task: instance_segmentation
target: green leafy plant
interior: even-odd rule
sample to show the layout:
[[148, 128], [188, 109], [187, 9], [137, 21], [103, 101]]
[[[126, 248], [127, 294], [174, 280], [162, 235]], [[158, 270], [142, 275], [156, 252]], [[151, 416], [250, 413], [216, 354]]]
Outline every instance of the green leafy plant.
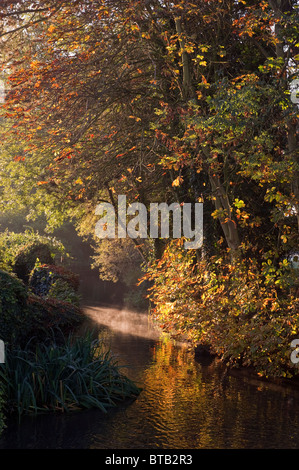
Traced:
[[15, 276], [0, 270], [0, 337], [3, 341], [10, 342], [18, 341], [20, 334], [25, 334], [29, 329], [27, 322], [28, 315], [27, 302], [27, 289], [23, 282], [16, 278]]
[[68, 284], [68, 288], [72, 290], [74, 293], [78, 291], [79, 287], [79, 276], [71, 271], [61, 266], [52, 265], [46, 264], [42, 264], [38, 261], [32, 270], [30, 277], [29, 282], [30, 287], [35, 294], [42, 296], [47, 296], [52, 285], [58, 280], [64, 281], [64, 283]]
[[62, 243], [54, 237], [41, 236], [39, 233], [28, 230], [20, 233], [16, 233], [11, 231], [6, 230], [0, 234], [0, 269], [9, 272], [15, 271], [16, 274], [22, 279], [27, 281], [30, 273], [36, 262], [37, 258], [43, 263], [47, 262], [52, 264], [55, 257], [65, 253], [65, 249]]
[[79, 306], [80, 304], [80, 297], [67, 281], [61, 278], [57, 278], [51, 285], [47, 296], [49, 298], [53, 298], [73, 304]]
[[45, 299], [49, 299], [53, 298], [79, 306], [80, 302], [80, 296], [77, 292], [79, 288], [79, 276], [71, 271], [61, 266], [42, 264], [38, 261], [30, 274], [29, 285], [33, 293]]
[[5, 397], [8, 410], [17, 412], [19, 416], [25, 413], [35, 413], [51, 411], [68, 411], [86, 408], [97, 408], [105, 412], [121, 401], [130, 398], [134, 398], [140, 393], [140, 389], [123, 374], [120, 367], [100, 340], [93, 340], [90, 333], [83, 337], [68, 336], [63, 343], [59, 345], [52, 341], [44, 344], [38, 344], [34, 350], [29, 342], [25, 348], [8, 348], [6, 362], [0, 367], [0, 376], [4, 386]]
[[24, 345], [33, 335], [38, 340], [42, 341], [49, 336], [49, 328], [52, 327], [67, 333], [80, 324], [84, 317], [79, 307], [68, 302], [57, 299], [44, 299], [40, 297], [29, 293], [27, 287], [15, 276], [6, 272], [0, 271], [0, 338], [4, 341], [10, 344], [19, 344]]

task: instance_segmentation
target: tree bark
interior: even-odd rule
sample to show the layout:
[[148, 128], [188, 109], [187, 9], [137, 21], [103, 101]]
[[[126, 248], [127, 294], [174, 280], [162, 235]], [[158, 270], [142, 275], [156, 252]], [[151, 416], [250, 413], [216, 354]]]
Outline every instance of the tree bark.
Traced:
[[232, 218], [232, 214], [231, 207], [229, 201], [228, 196], [222, 184], [218, 175], [209, 173], [209, 177], [213, 196], [215, 199], [214, 201], [216, 210], [223, 211], [225, 212], [225, 216], [218, 216], [227, 244], [231, 251], [231, 255], [232, 259], [236, 259], [239, 255], [239, 249], [240, 243], [238, 231], [236, 224]]
[[192, 80], [190, 67], [188, 54], [185, 49], [185, 42], [182, 36], [181, 18], [176, 17], [175, 20], [176, 31], [178, 36], [182, 57], [183, 79], [183, 99], [187, 101], [191, 99], [197, 98], [192, 84]]

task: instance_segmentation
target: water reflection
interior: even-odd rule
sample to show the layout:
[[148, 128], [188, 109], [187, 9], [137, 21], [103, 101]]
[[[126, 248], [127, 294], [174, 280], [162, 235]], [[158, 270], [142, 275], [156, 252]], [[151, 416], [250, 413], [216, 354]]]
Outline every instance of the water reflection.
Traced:
[[[95, 328], [96, 333], [103, 337], [121, 364], [126, 365], [125, 372], [143, 387], [143, 391], [135, 402], [124, 404], [105, 415], [99, 411], [91, 410], [69, 415], [41, 416], [34, 418], [25, 418], [20, 426], [13, 421], [0, 440], [0, 448], [56, 448], [147, 449], [256, 448], [299, 448], [299, 413], [297, 392], [287, 388], [281, 388], [228, 373], [221, 363], [204, 359], [200, 362], [196, 361], [193, 354], [186, 346], [176, 344], [165, 337], [161, 338], [148, 321], [146, 315], [130, 313], [127, 317], [124, 311], [92, 307], [87, 311], [89, 318], [84, 328]], [[108, 328], [109, 318], [113, 326]]]
[[[143, 396], [127, 411], [127, 418], [134, 420], [134, 411], [146, 416], [145, 434], [150, 428], [155, 437], [152, 443], [161, 448], [177, 449], [192, 448], [284, 448], [299, 447], [299, 410], [295, 399], [290, 407], [290, 393], [298, 398], [298, 394], [290, 390], [278, 389], [274, 386], [244, 378], [231, 376], [219, 362], [215, 361], [209, 364], [205, 359], [200, 363], [194, 360], [192, 352], [182, 345], [178, 346], [168, 340], [156, 342], [151, 348], [152, 354], [152, 361], [141, 373], [141, 378], [132, 372], [131, 378], [139, 378], [145, 390]], [[117, 350], [116, 343], [113, 350]]]

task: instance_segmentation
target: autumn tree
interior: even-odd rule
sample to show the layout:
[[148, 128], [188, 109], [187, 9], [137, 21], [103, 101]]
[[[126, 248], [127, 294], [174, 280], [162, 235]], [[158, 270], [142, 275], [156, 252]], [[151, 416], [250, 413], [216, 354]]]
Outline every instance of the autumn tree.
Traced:
[[[222, 236], [233, 258], [240, 255], [240, 248], [250, 246], [257, 252], [275, 249], [278, 257], [282, 240], [291, 248], [296, 245], [293, 217], [298, 217], [297, 176], [297, 109], [286, 94], [291, 80], [296, 76], [297, 46], [296, 2], [236, 2], [231, 0], [206, 2], [169, 1], [117, 2], [79, 0], [75, 2], [33, 3], [28, 12], [22, 2], [8, 2], [2, 8], [2, 18], [15, 20], [11, 44], [16, 46], [10, 61], [9, 96], [6, 104], [7, 136], [22, 143], [23, 153], [14, 156], [25, 174], [28, 167], [39, 174], [33, 200], [47, 194], [48, 214], [55, 214], [55, 206], [81, 216], [94, 210], [96, 203], [103, 199], [113, 201], [113, 194], [125, 193], [131, 201], [138, 199], [147, 205], [152, 200], [190, 202], [205, 201], [206, 246], [213, 250]], [[31, 39], [30, 46], [19, 36], [14, 36], [24, 30]], [[268, 236], [261, 241], [261, 233]]]

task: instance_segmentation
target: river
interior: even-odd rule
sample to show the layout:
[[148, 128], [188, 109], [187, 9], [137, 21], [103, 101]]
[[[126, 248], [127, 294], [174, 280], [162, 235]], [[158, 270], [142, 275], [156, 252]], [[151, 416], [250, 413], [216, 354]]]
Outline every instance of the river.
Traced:
[[192, 351], [184, 344], [177, 343], [162, 334], [152, 326], [146, 314], [138, 313], [112, 307], [91, 306], [85, 309], [87, 318], [83, 329], [92, 329], [103, 338], [120, 363], [127, 367], [123, 371], [143, 388], [139, 397], [132, 402], [123, 404], [105, 414], [97, 410], [82, 411], [69, 414], [44, 415], [23, 418], [20, 424], [14, 418], [8, 421], [8, 426], [0, 438], [0, 449], [188, 449], [299, 449], [299, 392], [288, 386], [280, 386], [233, 373], [228, 373], [220, 362], [209, 358], [195, 359]]

